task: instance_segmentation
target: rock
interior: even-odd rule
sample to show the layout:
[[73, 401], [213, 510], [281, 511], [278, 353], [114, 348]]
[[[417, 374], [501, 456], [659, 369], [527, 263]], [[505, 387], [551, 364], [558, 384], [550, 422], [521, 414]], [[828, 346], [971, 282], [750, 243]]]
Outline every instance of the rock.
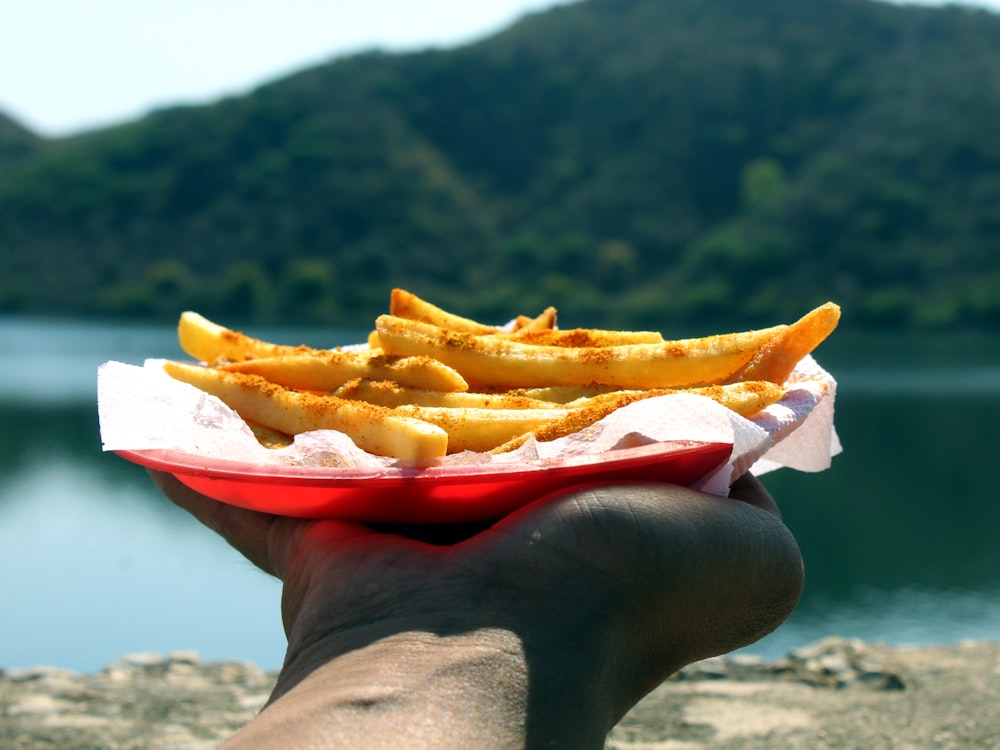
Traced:
[[[925, 747], [959, 750], [1000, 747], [1000, 644], [987, 641], [936, 648], [894, 648], [844, 639], [824, 639], [771, 662], [738, 653], [689, 665], [656, 689], [624, 717], [608, 738], [607, 750], [732, 750], [781, 748], [785, 750], [867, 750], [878, 747]], [[46, 667], [0, 671], [0, 747], [9, 750], [44, 748], [79, 750], [83, 748], [201, 750], [214, 747], [254, 717], [266, 701], [276, 676], [244, 661], [203, 662], [195, 652], [128, 654], [94, 675]]]
[[44, 667], [8, 670], [0, 675], [0, 747], [12, 750], [46, 747], [74, 750], [86, 748], [168, 748], [182, 750], [213, 748], [247, 722], [261, 709], [272, 689], [276, 675], [263, 672], [254, 665], [240, 662], [203, 663], [197, 653], [186, 651], [167, 655], [149, 653], [124, 655], [97, 674], [82, 674]]
[[741, 664], [733, 656], [711, 660], [710, 678], [698, 679], [701, 669], [696, 663], [664, 683], [630, 712], [610, 734], [608, 750], [733, 750], [781, 748], [785, 750], [867, 750], [878, 747], [979, 749], [1000, 747], [1000, 678], [1000, 644], [991, 641], [936, 648], [896, 648], [841, 639], [824, 639], [768, 665]]

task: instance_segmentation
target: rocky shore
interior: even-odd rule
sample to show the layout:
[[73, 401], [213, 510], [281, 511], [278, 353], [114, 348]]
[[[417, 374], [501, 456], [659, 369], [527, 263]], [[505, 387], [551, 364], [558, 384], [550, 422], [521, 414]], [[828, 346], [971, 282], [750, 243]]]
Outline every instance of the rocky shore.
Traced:
[[[895, 648], [832, 637], [793, 652], [781, 660], [766, 661], [737, 654], [695, 663], [661, 685], [622, 720], [609, 737], [608, 750], [848, 749], [867, 750], [1000, 748], [1000, 643], [991, 641], [930, 648]], [[203, 662], [195, 653], [127, 655], [94, 675], [44, 667], [0, 671], [0, 747], [12, 750], [54, 748], [62, 750], [155, 749], [187, 750], [212, 748], [248, 721], [264, 703], [276, 676], [243, 662]]]

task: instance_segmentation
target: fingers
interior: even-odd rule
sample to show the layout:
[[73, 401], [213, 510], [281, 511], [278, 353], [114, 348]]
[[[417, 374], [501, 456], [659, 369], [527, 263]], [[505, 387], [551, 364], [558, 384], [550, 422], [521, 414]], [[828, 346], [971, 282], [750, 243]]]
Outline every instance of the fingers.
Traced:
[[745, 646], [771, 631], [788, 617], [801, 595], [803, 579], [801, 555], [793, 537], [780, 520], [774, 500], [757, 480], [747, 475], [736, 484], [733, 495], [738, 502], [667, 486], [646, 485], [614, 491], [617, 499], [603, 492], [603, 504], [627, 504], [630, 513], [601, 514], [604, 534], [618, 533], [605, 567], [611, 568], [624, 558], [632, 566], [632, 585], [619, 567], [616, 572], [630, 601], [623, 602], [621, 610], [631, 614], [630, 622], [640, 625], [630, 632], [639, 636], [634, 654], [637, 670], [644, 670], [643, 664], [660, 665], [661, 670], [652, 669], [648, 684], [653, 684], [684, 664]]
[[758, 479], [748, 472], [737, 479], [731, 487], [729, 497], [757, 507], [774, 515], [780, 519], [781, 515], [780, 510], [769, 492]]
[[151, 477], [166, 497], [217, 533], [261, 570], [284, 580], [290, 565], [299, 554], [303, 546], [318, 546], [332, 554], [340, 545], [353, 538], [374, 534], [371, 529], [360, 524], [343, 521], [316, 521], [277, 516], [246, 509], [215, 500], [194, 491], [169, 474], [149, 470]]
[[746, 476], [734, 485], [733, 501], [668, 484], [646, 483], [593, 486], [561, 492], [528, 506], [498, 524], [480, 538], [479, 550], [489, 545], [494, 555], [485, 562], [496, 579], [502, 573], [513, 589], [534, 594], [532, 615], [542, 620], [545, 607], [556, 613], [545, 615], [555, 623], [577, 618], [577, 628], [613, 614], [617, 661], [630, 664], [630, 672], [646, 689], [686, 663], [748, 644], [772, 630], [790, 614], [803, 586], [801, 558], [793, 537], [779, 520], [773, 499], [754, 477]]
[[255, 565], [269, 574], [279, 575], [270, 554], [269, 535], [277, 517], [229, 505], [209, 498], [194, 491], [169, 474], [149, 470], [150, 476], [167, 498], [188, 512], [209, 528], [215, 531]]

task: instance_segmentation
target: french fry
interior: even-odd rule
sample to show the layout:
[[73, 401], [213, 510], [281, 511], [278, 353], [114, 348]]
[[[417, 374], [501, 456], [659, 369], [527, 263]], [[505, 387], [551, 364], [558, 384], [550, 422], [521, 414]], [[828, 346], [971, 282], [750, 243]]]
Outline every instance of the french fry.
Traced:
[[779, 384], [783, 384], [801, 359], [811, 352], [830, 335], [837, 326], [840, 318], [840, 307], [834, 303], [829, 302], [812, 310], [772, 339], [739, 371], [729, 379], [733, 381], [748, 380], [764, 380]]
[[593, 397], [602, 394], [620, 390], [617, 386], [597, 384], [576, 386], [552, 386], [524, 389], [520, 389], [516, 392], [526, 397], [559, 404], [566, 404], [579, 400]]
[[260, 444], [266, 448], [273, 449], [277, 449], [287, 447], [293, 442], [294, 436], [282, 432], [250, 420], [244, 420]]
[[[481, 335], [507, 333], [501, 326], [487, 325], [446, 311], [408, 291], [396, 288], [391, 291], [389, 314], [402, 318], [426, 323], [450, 330]], [[554, 329], [558, 311], [553, 307], [549, 307], [534, 318], [522, 315], [517, 316], [513, 322], [513, 331], [528, 332]]]
[[220, 366], [228, 371], [260, 375], [275, 383], [302, 390], [331, 391], [352, 378], [391, 379], [407, 386], [432, 390], [459, 391], [467, 390], [468, 385], [457, 372], [441, 363], [424, 357], [408, 358], [386, 355], [379, 349], [315, 349], [304, 345], [296, 346], [273, 344], [218, 325], [193, 312], [186, 312], [181, 315], [178, 331], [181, 348], [195, 359]]
[[379, 350], [331, 350], [305, 354], [299, 354], [243, 360], [220, 366], [223, 371], [259, 375], [274, 383], [301, 390], [329, 392], [354, 379], [392, 380], [401, 385], [433, 391], [464, 391], [468, 389], [467, 383], [454, 369], [427, 357], [398, 357], [384, 354]]
[[526, 331], [534, 331], [555, 329], [556, 325], [557, 315], [556, 307], [548, 307], [539, 315], [534, 318], [522, 315], [517, 316], [514, 321], [513, 331], [517, 332]]
[[569, 409], [560, 419], [554, 420], [530, 432], [515, 436], [505, 443], [491, 449], [491, 453], [501, 453], [516, 449], [530, 437], [542, 442], [546, 442], [572, 434], [586, 428], [620, 408], [638, 401], [664, 395], [684, 393], [706, 397], [743, 416], [752, 416], [780, 399], [784, 391], [779, 385], [766, 381], [745, 381], [739, 383], [678, 390], [674, 389], [660, 389], [615, 391], [577, 400], [566, 405]]
[[178, 326], [178, 337], [181, 348], [194, 359], [213, 364], [219, 361], [238, 361], [254, 357], [271, 357], [310, 353], [316, 351], [306, 346], [294, 346], [274, 344], [257, 339], [219, 325], [194, 312], [188, 311], [181, 314]]
[[413, 405], [405, 405], [393, 409], [394, 414], [410, 417], [430, 423], [443, 429], [448, 435], [448, 453], [467, 451], [486, 452], [522, 433], [534, 431], [569, 414], [570, 410], [556, 408], [534, 409], [500, 409], [425, 407]]
[[398, 317], [427, 323], [451, 330], [487, 335], [499, 331], [499, 327], [486, 325], [448, 312], [426, 301], [414, 294], [396, 287], [390, 294], [390, 314]]
[[269, 343], [220, 326], [191, 311], [182, 314], [177, 331], [183, 350], [208, 366], [166, 363], [167, 373], [223, 400], [245, 419], [262, 445], [279, 448], [299, 433], [320, 429], [339, 430], [368, 452], [418, 464], [431, 463], [442, 456], [463, 451], [507, 452], [531, 437], [545, 442], [584, 429], [617, 409], [640, 400], [679, 392], [710, 398], [741, 416], [751, 416], [783, 397], [786, 381], [797, 363], [828, 337], [838, 324], [841, 309], [832, 303], [820, 306], [790, 325], [665, 342], [659, 332], [555, 328], [556, 308], [548, 308], [536, 318], [518, 316], [510, 327], [487, 326], [445, 311], [399, 288], [391, 296], [390, 314], [378, 318], [367, 349], [318, 349]]
[[657, 389], [620, 391], [610, 392], [569, 402], [564, 405], [570, 408], [587, 408], [609, 403], [617, 408], [632, 402], [661, 395], [684, 393], [706, 397], [742, 416], [750, 417], [779, 400], [785, 392], [781, 386], [769, 381], [742, 381], [737, 383], [681, 389]]
[[443, 429], [427, 422], [400, 414], [376, 405], [293, 391], [269, 382], [260, 376], [226, 372], [215, 368], [166, 361], [164, 368], [169, 375], [216, 396], [246, 419], [290, 435], [321, 429], [337, 430], [349, 436], [358, 447], [375, 455], [389, 456], [416, 463], [428, 462], [447, 453], [449, 436]]
[[513, 393], [447, 392], [406, 387], [397, 382], [367, 380], [358, 378], [348, 382], [333, 392], [334, 396], [347, 399], [358, 400], [390, 407], [409, 405], [456, 408], [503, 409], [549, 409], [558, 408], [557, 404]]
[[782, 325], [760, 330], [651, 344], [637, 344], [603, 347], [569, 347], [535, 346], [495, 336], [481, 336], [451, 331], [426, 323], [384, 315], [377, 319], [376, 328], [384, 351], [401, 356], [429, 356], [452, 367], [462, 375], [472, 388], [480, 384], [501, 388], [525, 388], [599, 383], [628, 388], [691, 387], [723, 381], [746, 365], [760, 348], [786, 327]]
[[534, 329], [526, 328], [507, 334], [497, 334], [518, 342], [539, 346], [579, 347], [603, 347], [647, 343], [662, 343], [664, 339], [660, 333], [649, 331], [615, 331], [596, 329]]
[[698, 388], [688, 389], [688, 393], [703, 396], [715, 401], [741, 416], [748, 417], [753, 416], [769, 406], [779, 401], [783, 396], [785, 391], [780, 385], [766, 380], [748, 380], [737, 383], [706, 386]]

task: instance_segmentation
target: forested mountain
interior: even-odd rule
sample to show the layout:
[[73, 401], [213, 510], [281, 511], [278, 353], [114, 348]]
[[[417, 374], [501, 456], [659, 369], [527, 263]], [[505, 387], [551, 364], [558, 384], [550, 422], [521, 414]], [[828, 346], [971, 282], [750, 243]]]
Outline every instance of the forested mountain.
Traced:
[[0, 118], [0, 310], [10, 313], [174, 315], [189, 306], [234, 325], [254, 322], [368, 322], [385, 307], [391, 285], [404, 286], [458, 312], [492, 320], [554, 304], [567, 324], [612, 324], [662, 328], [762, 324], [790, 318], [829, 298], [844, 305], [845, 325], [933, 327], [1000, 324], [1000, 17], [974, 9], [901, 6], [862, 0], [584, 0], [527, 17], [503, 32], [465, 47], [400, 54], [369, 53], [338, 59], [211, 105], [164, 110], [116, 127], [42, 144]]
[[4, 172], [16, 166], [37, 153], [42, 144], [42, 140], [5, 114], [0, 111], [0, 180], [2, 180]]

